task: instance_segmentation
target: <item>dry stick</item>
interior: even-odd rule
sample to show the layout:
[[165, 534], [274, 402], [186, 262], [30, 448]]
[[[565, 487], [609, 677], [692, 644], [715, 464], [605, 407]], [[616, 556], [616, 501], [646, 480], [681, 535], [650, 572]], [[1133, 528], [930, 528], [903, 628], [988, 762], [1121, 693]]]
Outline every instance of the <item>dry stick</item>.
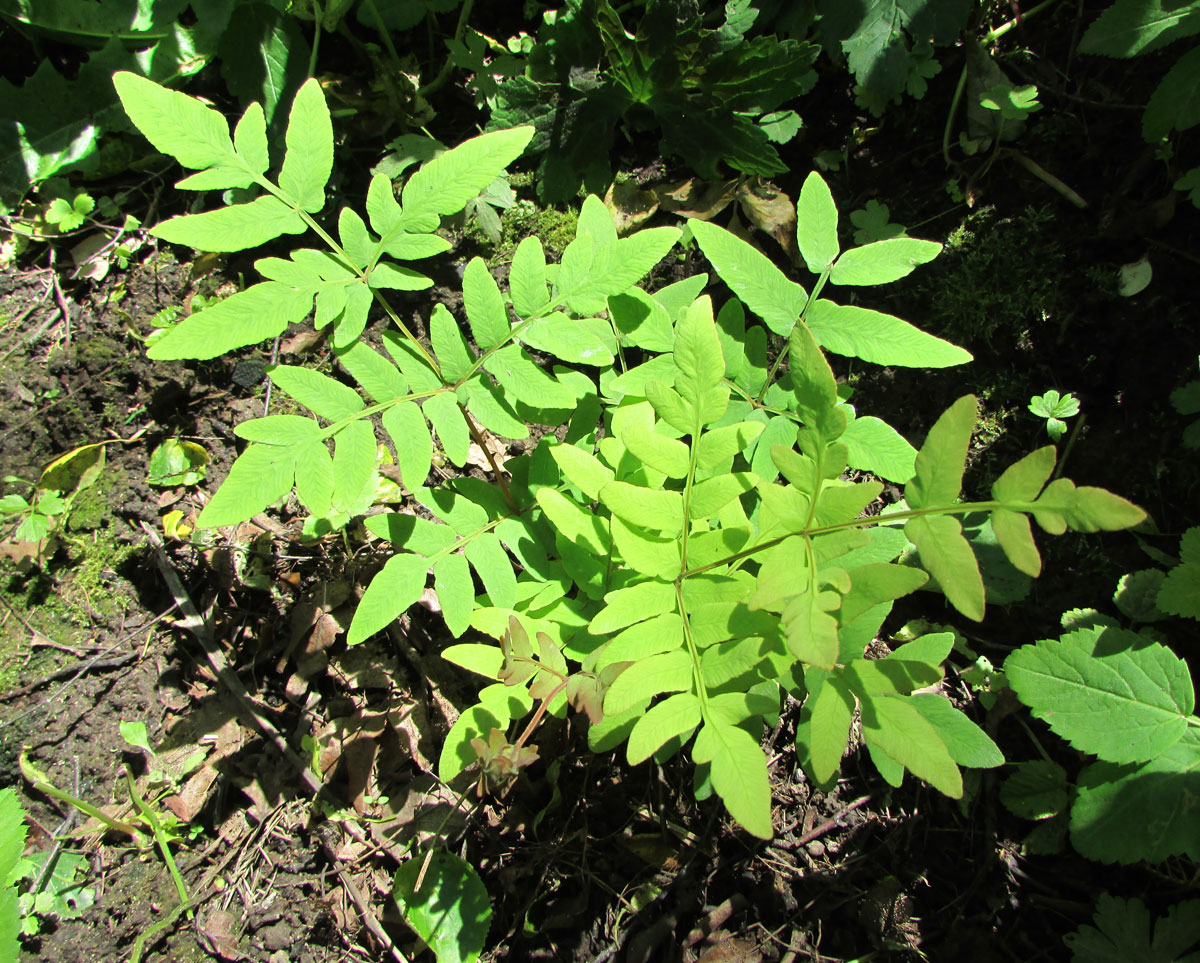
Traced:
[[838, 826], [841, 820], [850, 813], [870, 801], [871, 795], [866, 795], [855, 800], [837, 813], [797, 839], [794, 843], [790, 844], [788, 848], [793, 848], [804, 845], [815, 840]]
[[[161, 538], [149, 524], [141, 522], [154, 553], [156, 563], [178, 606], [185, 616], [184, 625], [200, 643], [207, 661], [214, 674], [237, 700], [243, 713], [257, 730], [294, 766], [304, 787], [313, 795], [338, 806], [339, 802], [279, 733], [271, 721], [258, 711], [240, 678], [229, 666], [223, 654], [216, 644], [209, 624], [199, 613], [166, 556]], [[355, 898], [356, 889], [347, 884], [346, 889], [358, 908], [366, 926], [398, 963], [408, 963], [375, 918], [369, 903]], [[368, 830], [372, 841], [399, 863], [403, 862], [403, 854], [372, 824]], [[357, 822], [347, 819], [342, 823], [357, 842], [367, 843], [367, 834]], [[335, 853], [328, 851], [335, 868], [342, 875]]]

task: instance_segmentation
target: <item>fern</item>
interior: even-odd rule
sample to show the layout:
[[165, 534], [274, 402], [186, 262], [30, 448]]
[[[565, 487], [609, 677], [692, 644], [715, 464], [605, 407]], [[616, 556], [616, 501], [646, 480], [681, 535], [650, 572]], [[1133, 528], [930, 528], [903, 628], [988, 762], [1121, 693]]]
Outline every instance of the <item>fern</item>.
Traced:
[[[537, 755], [530, 742], [543, 716], [573, 707], [590, 718], [589, 743], [598, 752], [624, 745], [630, 763], [666, 759], [690, 744], [698, 798], [715, 792], [739, 825], [763, 838], [772, 832], [768, 763], [758, 739], [788, 694], [804, 705], [797, 733], [799, 753], [818, 784], [834, 780], [858, 715], [863, 741], [885, 781], [898, 785], [906, 770], [950, 796], [962, 795], [961, 768], [999, 766], [1003, 756], [981, 729], [930, 688], [942, 679], [951, 636], [924, 635], [879, 661], [864, 655], [895, 600], [933, 582], [964, 617], [982, 619], [986, 592], [960, 517], [988, 512], [999, 544], [1017, 569], [1035, 576], [1041, 568], [1030, 520], [1050, 534], [1128, 528], [1144, 514], [1114, 494], [1052, 478], [1055, 449], [1041, 448], [1002, 474], [985, 502], [959, 502], [964, 463], [976, 417], [975, 398], [961, 398], [936, 422], [919, 452], [881, 419], [860, 416], [842, 400], [826, 352], [882, 364], [939, 367], [965, 363], [971, 355], [901, 319], [821, 296], [830, 288], [881, 284], [904, 276], [939, 253], [939, 244], [905, 237], [841, 249], [836, 204], [818, 174], [807, 178], [798, 205], [798, 247], [815, 279], [809, 290], [788, 278], [751, 246], [713, 224], [689, 222], [691, 233], [735, 298], [715, 306], [703, 274], [650, 293], [637, 286], [681, 237], [677, 227], [647, 228], [620, 239], [604, 203], [588, 196], [560, 264], [547, 264], [540, 241], [527, 237], [515, 251], [505, 292], [478, 258], [464, 268], [462, 319], [434, 304], [423, 343], [387, 305], [386, 290], [427, 288], [429, 280], [397, 262], [435, 255], [447, 246], [433, 231], [495, 178], [528, 142], [528, 128], [485, 135], [433, 159], [396, 192], [384, 176], [369, 184], [365, 220], [348, 207], [337, 215], [337, 239], [317, 220], [332, 159], [332, 130], [318, 83], [306, 83], [293, 104], [282, 167], [273, 182], [257, 106], [247, 110], [233, 134], [210, 108], [129, 75], [117, 75], [117, 87], [133, 120], [159, 148], [197, 171], [181, 187], [257, 187], [264, 193], [245, 204], [169, 220], [153, 229], [159, 237], [212, 250], [246, 248], [286, 233], [314, 232], [327, 246], [255, 262], [265, 280], [183, 322], [150, 350], [156, 358], [209, 357], [271, 336], [313, 312], [318, 326], [334, 326], [334, 352], [345, 379], [290, 365], [271, 369], [272, 383], [312, 415], [267, 416], [236, 427], [248, 445], [200, 517], [201, 526], [229, 526], [295, 492], [315, 536], [358, 516], [394, 553], [367, 586], [347, 635], [353, 645], [391, 624], [431, 586], [454, 637], [473, 629], [496, 641], [452, 644], [444, 655], [490, 682], [451, 730], [438, 765], [446, 781], [477, 764], [482, 782], [500, 791]], [[493, 468], [493, 484], [465, 476], [429, 488], [435, 458], [463, 467], [474, 445], [527, 438], [532, 424], [546, 429], [530, 451]], [[424, 511], [371, 514], [379, 439], [390, 440], [406, 491]], [[905, 501], [882, 515], [866, 515], [883, 485], [844, 478], [849, 467], [905, 484]], [[372, 302], [381, 304], [395, 326], [377, 352], [359, 338]], [[917, 564], [898, 562], [911, 542]]]

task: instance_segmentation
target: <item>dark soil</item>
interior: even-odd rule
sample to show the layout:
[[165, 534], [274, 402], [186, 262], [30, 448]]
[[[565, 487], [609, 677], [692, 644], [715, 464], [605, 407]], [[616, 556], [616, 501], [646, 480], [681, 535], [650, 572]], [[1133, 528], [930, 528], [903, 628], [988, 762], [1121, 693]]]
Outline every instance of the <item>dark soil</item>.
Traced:
[[[1067, 960], [1062, 937], [1090, 919], [1099, 892], [1141, 897], [1157, 909], [1183, 897], [1196, 871], [1189, 863], [1107, 869], [1079, 858], [1068, 845], [1042, 856], [1021, 848], [1031, 828], [998, 805], [996, 773], [977, 774], [960, 804], [909, 780], [892, 791], [865, 760], [847, 758], [837, 788], [822, 794], [806, 783], [793, 752], [795, 714], [787, 710], [771, 737], [777, 836], [763, 845], [729, 829], [716, 802], [695, 803], [686, 765], [626, 767], [619, 755], [591, 755], [579, 727], [550, 722], [539, 736], [540, 758], [505, 799], [479, 802], [468, 821], [451, 816], [455, 796], [432, 777], [442, 737], [474, 693], [469, 679], [438, 656], [447, 641], [438, 616], [417, 607], [388, 633], [350, 651], [338, 637], [379, 558], [347, 555], [339, 537], [304, 545], [289, 509], [198, 541], [171, 540], [160, 558], [149, 540], [171, 509], [193, 518], [237, 454], [233, 425], [262, 411], [265, 365], [274, 359], [326, 363], [323, 341], [285, 338], [219, 361], [184, 365], [147, 362], [142, 344], [159, 310], [211, 294], [253, 270], [238, 256], [219, 269], [177, 261], [188, 252], [149, 246], [101, 282], [77, 281], [47, 264], [45, 247], [0, 275], [0, 462], [4, 474], [31, 482], [50, 461], [84, 445], [107, 442], [102, 480], [78, 499], [55, 540], [40, 547], [5, 545], [0, 562], [0, 636], [6, 694], [0, 695], [0, 783], [21, 785], [37, 848], [48, 848], [74, 810], [21, 780], [22, 751], [57, 786], [121, 819], [132, 816], [126, 769], [151, 793], [150, 773], [203, 746], [208, 756], [154, 806], [180, 823], [174, 853], [196, 915], [178, 914], [179, 896], [154, 846], [80, 819], [63, 843], [87, 857], [95, 903], [80, 919], [47, 921], [22, 958], [94, 963], [206, 959], [316, 962], [386, 958], [364, 923], [364, 904], [410, 960], [422, 952], [390, 901], [396, 853], [437, 833], [480, 869], [494, 906], [486, 960], [787, 960], [804, 959]], [[1070, 449], [1067, 475], [1138, 501], [1153, 518], [1144, 533], [1040, 539], [1046, 566], [1027, 603], [997, 609], [983, 626], [964, 625], [937, 596], [923, 594], [896, 607], [888, 632], [914, 617], [952, 623], [998, 666], [1011, 648], [1056, 633], [1062, 611], [1088, 605], [1108, 612], [1118, 576], [1152, 564], [1141, 545], [1173, 553], [1178, 535], [1196, 519], [1196, 457], [1178, 444], [1185, 423], [1169, 406], [1169, 391], [1196, 376], [1195, 284], [1200, 220], [1138, 138], [1136, 119], [1107, 102], [1144, 103], [1147, 82], [1094, 59], [1076, 63], [1069, 88], [1031, 56], [1013, 64], [1041, 84], [1046, 108], [1020, 149], [1090, 202], [1080, 211], [1011, 159], [945, 171], [940, 136], [958, 67], [951, 54], [923, 101], [907, 101], [880, 121], [858, 113], [846, 91], [824, 82], [802, 110], [810, 126], [786, 151], [794, 174], [777, 182], [794, 199], [818, 151], [845, 151], [848, 165], [828, 177], [845, 212], [878, 198], [913, 235], [949, 241], [944, 256], [898, 284], [862, 291], [860, 303], [901, 316], [974, 352], [971, 367], [933, 372], [833, 363], [861, 412], [882, 416], [916, 444], [940, 412], [962, 393], [979, 394], [984, 418], [967, 484], [982, 493], [1005, 466], [1047, 439], [1026, 404], [1049, 387], [1077, 394], [1086, 419]], [[208, 480], [197, 488], [157, 489], [145, 483], [150, 452], [169, 437], [202, 444], [211, 457]], [[435, 269], [435, 296], [455, 305], [463, 262], [487, 243], [458, 236], [459, 248]], [[982, 719], [1011, 760], [1033, 758], [1037, 750], [1001, 706]], [[1050, 63], [1062, 62], [1074, 7], [1021, 41]], [[1131, 299], [1116, 295], [1116, 269], [1148, 253], [1156, 271], [1150, 288]], [[469, 134], [475, 119], [461, 94], [447, 91], [445, 141]], [[160, 757], [152, 761], [122, 738], [120, 724], [142, 721]], [[649, 142], [623, 146], [628, 164], [674, 170]], [[373, 843], [352, 837], [337, 810], [382, 820]], [[397, 299], [418, 332], [429, 316], [427, 295]], [[236, 695], [201, 641], [206, 634], [246, 691]], [[316, 799], [295, 761], [315, 766], [328, 792]], [[1195, 652], [1196, 629], [1172, 626], [1178, 653]], [[973, 208], [945, 193], [948, 176], [973, 193]], [[1079, 759], [1059, 745], [1054, 751], [1070, 769]]]

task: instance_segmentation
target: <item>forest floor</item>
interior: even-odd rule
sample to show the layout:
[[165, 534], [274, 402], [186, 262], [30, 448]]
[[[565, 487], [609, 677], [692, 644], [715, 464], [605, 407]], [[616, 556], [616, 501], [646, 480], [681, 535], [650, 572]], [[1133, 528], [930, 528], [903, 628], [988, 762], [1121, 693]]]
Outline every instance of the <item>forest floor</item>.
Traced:
[[[0, 462], [4, 474], [32, 482], [48, 463], [82, 446], [103, 444], [103, 466], [45, 543], [0, 542], [0, 781], [21, 786], [37, 840], [59, 839], [77, 874], [77, 919], [48, 920], [22, 958], [94, 963], [121, 960], [341, 961], [420, 957], [390, 898], [397, 854], [437, 833], [478, 867], [494, 904], [486, 961], [898, 959], [1067, 960], [1063, 937], [1088, 921], [1102, 890], [1167, 905], [1193, 886], [1186, 864], [1108, 868], [1083, 860], [1052, 830], [1025, 844], [1033, 827], [999, 806], [994, 771], [976, 778], [956, 802], [910, 779], [894, 791], [853, 754], [834, 793], [814, 792], [796, 763], [789, 710], [769, 737], [777, 835], [763, 844], [733, 830], [716, 801], [696, 804], [684, 765], [628, 767], [617, 755], [591, 755], [578, 725], [549, 724], [539, 736], [540, 761], [505, 799], [459, 800], [432, 776], [440, 739], [474, 694], [469, 677], [438, 657], [449, 640], [436, 614], [417, 607], [385, 634], [350, 650], [340, 638], [359, 593], [380, 560], [353, 538], [306, 542], [287, 507], [233, 529], [164, 538], [163, 515], [194, 516], [237, 453], [232, 426], [264, 411], [264, 366], [289, 355], [320, 363], [329, 347], [303, 332], [213, 363], [149, 363], [142, 344], [157, 312], [236, 282], [243, 264], [181, 261], [189, 252], [151, 243], [100, 281], [75, 279], [42, 248], [0, 274]], [[1069, 450], [1070, 476], [1120, 493], [1145, 507], [1163, 534], [1071, 535], [1044, 541], [1046, 574], [981, 626], [964, 624], [936, 595], [922, 594], [897, 607], [886, 632], [915, 617], [953, 625], [998, 666], [1013, 647], [1055, 634], [1063, 611], [1087, 605], [1108, 612], [1119, 576], [1152, 565], [1143, 543], [1168, 551], [1196, 514], [1197, 460], [1179, 445], [1185, 422], [1169, 406], [1170, 390], [1197, 376], [1195, 293], [1200, 213], [1170, 190], [1170, 179], [1120, 111], [1041, 90], [1052, 115], [1020, 147], [1089, 202], [1080, 210], [1010, 159], [957, 172], [944, 169], [939, 142], [951, 78], [940, 77], [925, 98], [877, 120], [832, 115], [789, 146], [792, 173], [776, 182], [793, 199], [818, 152], [844, 151], [843, 167], [826, 175], [845, 211], [878, 199], [911, 234], [947, 243], [941, 258], [868, 302], [968, 348], [976, 362], [941, 372], [835, 367], [862, 411], [882, 416], [915, 443], [952, 399], [973, 391], [984, 411], [967, 483], [982, 492], [1002, 466], [1046, 440], [1027, 404], [1049, 387], [1076, 393], [1085, 419]], [[57, 786], [125, 822], [140, 817], [127, 777], [175, 837], [174, 857], [190, 899], [186, 913], [160, 853], [141, 838], [104, 830], [20, 778], [22, 753]], [[205, 448], [209, 477], [196, 486], [149, 485], [150, 452], [175, 437]], [[999, 703], [981, 721], [1011, 759], [1035, 758], [1038, 743]], [[1151, 286], [1132, 298], [1117, 294], [1118, 268], [1146, 254], [1155, 268]], [[487, 247], [476, 236], [453, 233], [457, 265]], [[154, 754], [128, 743], [129, 723], [144, 723]], [[651, 165], [654, 144], [633, 144], [624, 163]], [[420, 320], [445, 290], [436, 288], [408, 304]], [[973, 205], [945, 191], [954, 175]], [[778, 262], [783, 254], [762, 234], [756, 238]]]

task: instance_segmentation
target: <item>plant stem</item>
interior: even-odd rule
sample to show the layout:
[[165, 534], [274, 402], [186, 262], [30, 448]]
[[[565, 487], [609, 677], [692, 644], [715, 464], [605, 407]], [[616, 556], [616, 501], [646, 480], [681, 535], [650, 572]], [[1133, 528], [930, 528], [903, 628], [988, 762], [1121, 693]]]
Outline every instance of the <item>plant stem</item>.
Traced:
[[126, 766], [125, 775], [131, 799], [141, 815], [149, 826], [180, 898], [180, 905], [187, 907], [185, 911], [190, 920], [194, 915], [189, 905], [189, 896], [163, 830], [153, 809], [147, 804], [138, 791], [131, 771]]

